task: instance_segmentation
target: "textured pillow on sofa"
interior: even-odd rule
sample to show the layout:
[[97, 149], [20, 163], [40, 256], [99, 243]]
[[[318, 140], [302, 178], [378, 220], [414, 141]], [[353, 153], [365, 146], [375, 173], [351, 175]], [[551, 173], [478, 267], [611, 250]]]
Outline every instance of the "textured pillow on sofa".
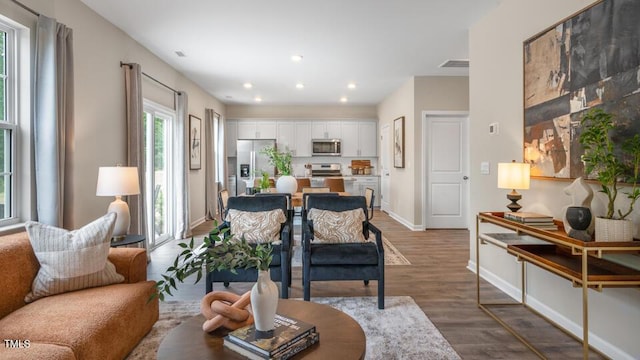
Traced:
[[111, 238], [116, 217], [116, 213], [110, 213], [77, 230], [70, 231], [52, 226], [31, 221], [26, 223], [26, 229], [35, 254], [40, 264], [40, 269], [32, 284], [31, 292], [25, 297], [25, 302], [31, 302], [46, 296], [87, 288], [123, 282], [124, 277], [116, 272], [115, 266], [107, 259], [109, 252]]
[[251, 212], [247, 211], [242, 211], [234, 209], [229, 209], [226, 219], [230, 224], [230, 233], [239, 238], [244, 237], [248, 243], [271, 243], [279, 240], [279, 235], [282, 223], [286, 222], [286, 217], [281, 209], [277, 209], [266, 211]]
[[313, 208], [309, 210], [308, 219], [313, 221], [314, 238], [314, 242], [329, 243], [344, 243], [367, 242], [363, 234], [363, 221], [366, 221], [363, 209], [356, 209], [337, 212]]

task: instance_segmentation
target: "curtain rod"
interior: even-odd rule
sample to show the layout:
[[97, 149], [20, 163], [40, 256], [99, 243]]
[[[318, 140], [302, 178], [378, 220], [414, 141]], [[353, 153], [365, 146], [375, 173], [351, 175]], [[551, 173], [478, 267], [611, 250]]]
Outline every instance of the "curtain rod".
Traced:
[[25, 5], [16, 0], [12, 0], [12, 2], [13, 2], [19, 6], [37, 16], [40, 16], [40, 13], [39, 13]]
[[[144, 72], [141, 74], [153, 81], [164, 87], [177, 94], [180, 94], [181, 92], [176, 90], [160, 81], [149, 75]], [[120, 66], [127, 66], [131, 68], [132, 66], [133, 65], [129, 63], [125, 63], [121, 61], [120, 62]]]

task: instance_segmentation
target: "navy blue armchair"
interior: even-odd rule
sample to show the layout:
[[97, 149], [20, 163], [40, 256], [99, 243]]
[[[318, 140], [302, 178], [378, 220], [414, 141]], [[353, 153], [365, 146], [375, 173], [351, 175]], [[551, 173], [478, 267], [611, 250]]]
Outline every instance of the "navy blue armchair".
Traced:
[[[310, 301], [311, 281], [344, 280], [363, 280], [366, 286], [370, 280], [377, 280], [378, 286], [378, 309], [384, 309], [384, 251], [381, 231], [368, 221], [368, 210], [364, 196], [308, 196], [306, 212], [302, 225], [303, 267], [303, 282], [304, 300]], [[327, 210], [335, 212], [339, 212], [361, 208], [364, 213], [364, 220], [362, 224], [362, 234], [366, 240], [371, 236], [375, 236], [375, 241], [366, 242], [338, 243], [320, 243], [314, 240], [314, 222], [308, 218], [308, 212], [313, 209]]]
[[[282, 224], [280, 231], [280, 244], [273, 245], [272, 256], [272, 261], [270, 265], [270, 273], [272, 281], [281, 281], [281, 298], [288, 298], [288, 288], [291, 283], [291, 261], [293, 241], [292, 220], [292, 212], [288, 208], [288, 201], [286, 196], [267, 196], [259, 197], [251, 196], [229, 197], [227, 205], [227, 212], [233, 209], [251, 212], [256, 212], [267, 211], [277, 209], [282, 209], [286, 217], [286, 222]], [[235, 274], [230, 271], [225, 270], [219, 271], [215, 270], [207, 273], [206, 278], [206, 292], [212, 292], [212, 286], [214, 282], [222, 282], [226, 288], [230, 282], [255, 282], [257, 279], [257, 269], [252, 268], [248, 269], [237, 269]], [[222, 231], [223, 229], [231, 227], [231, 224], [225, 220], [218, 228]], [[229, 232], [225, 232], [225, 236], [230, 236]]]

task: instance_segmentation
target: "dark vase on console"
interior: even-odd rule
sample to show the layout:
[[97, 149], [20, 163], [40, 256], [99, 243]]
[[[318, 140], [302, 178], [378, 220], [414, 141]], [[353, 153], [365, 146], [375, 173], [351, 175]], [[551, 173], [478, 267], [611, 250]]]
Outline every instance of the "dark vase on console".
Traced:
[[588, 207], [572, 206], [567, 208], [566, 217], [567, 220], [572, 229], [569, 231], [568, 235], [573, 238], [579, 239], [585, 241], [591, 241], [591, 235], [586, 231], [591, 223], [592, 217], [590, 209]]

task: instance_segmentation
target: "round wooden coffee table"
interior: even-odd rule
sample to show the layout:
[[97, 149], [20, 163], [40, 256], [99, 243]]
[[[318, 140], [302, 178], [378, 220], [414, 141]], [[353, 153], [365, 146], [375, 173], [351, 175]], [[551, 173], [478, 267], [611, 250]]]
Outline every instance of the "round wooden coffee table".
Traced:
[[[366, 344], [366, 340], [363, 330], [355, 320], [346, 314], [327, 305], [310, 302], [280, 299], [277, 310], [279, 314], [292, 317], [315, 325], [320, 337], [320, 341], [295, 356], [295, 358], [314, 359], [364, 359]], [[201, 314], [184, 322], [169, 332], [160, 344], [157, 355], [157, 359], [187, 359], [191, 358], [208, 359], [244, 359], [243, 356], [223, 346], [223, 337], [229, 332], [223, 329], [219, 329], [212, 333], [206, 333], [201, 329], [205, 319]]]

